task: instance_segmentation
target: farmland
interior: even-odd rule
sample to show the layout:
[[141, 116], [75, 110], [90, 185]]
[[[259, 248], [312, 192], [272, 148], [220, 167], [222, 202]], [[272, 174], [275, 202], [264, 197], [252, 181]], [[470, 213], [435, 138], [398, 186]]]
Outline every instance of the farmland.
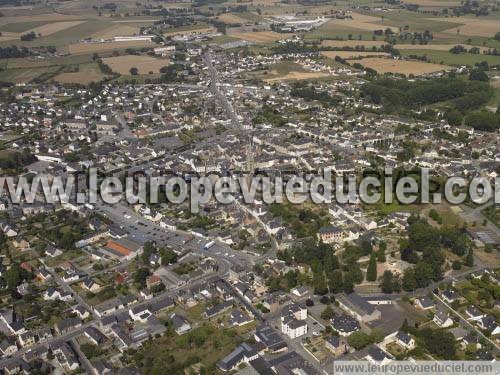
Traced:
[[373, 57], [375, 58], [364, 58], [360, 60], [352, 60], [352, 62], [357, 62], [366, 67], [373, 69], [381, 74], [388, 73], [404, 74], [405, 75], [421, 75], [441, 71], [447, 69], [448, 66], [417, 61], [396, 60], [392, 59]]
[[127, 56], [120, 56], [105, 58], [103, 60], [104, 63], [110, 66], [113, 71], [123, 75], [130, 75], [130, 69], [134, 67], [138, 69], [139, 74], [152, 74], [159, 73], [160, 69], [165, 66], [169, 65], [169, 60], [156, 58], [148, 56], [125, 55]]
[[267, 32], [239, 32], [228, 34], [232, 37], [245, 40], [252, 42], [259, 43], [271, 43], [276, 41], [280, 39], [284, 39], [289, 37], [293, 34], [282, 34], [271, 31]]
[[451, 65], [461, 65], [466, 64], [472, 66], [480, 62], [485, 61], [491, 64], [500, 64], [500, 56], [495, 56], [480, 54], [472, 54], [468, 53], [454, 54], [450, 52], [446, 51], [433, 50], [425, 49], [420, 49], [416, 50], [400, 50], [402, 56], [425, 56], [430, 61], [434, 63], [441, 63]]
[[343, 59], [350, 59], [359, 57], [372, 56], [389, 56], [389, 54], [387, 53], [381, 52], [359, 51], [324, 51], [323, 50], [322, 55], [329, 58], [334, 58], [337, 56]]

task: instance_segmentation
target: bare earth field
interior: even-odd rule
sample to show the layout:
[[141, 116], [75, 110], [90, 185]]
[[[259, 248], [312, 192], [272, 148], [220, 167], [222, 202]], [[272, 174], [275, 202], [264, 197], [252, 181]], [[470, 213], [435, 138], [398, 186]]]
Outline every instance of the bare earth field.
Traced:
[[[319, 72], [291, 72], [287, 74], [286, 75], [272, 78], [265, 79], [264, 81], [270, 83], [278, 81], [295, 80], [301, 80], [321, 78], [328, 77], [329, 75], [330, 74]], [[272, 74], [276, 72], [270, 71], [271, 75]]]
[[500, 21], [492, 19], [487, 19], [480, 17], [476, 18], [462, 17], [452, 17], [448, 18], [437, 18], [436, 20], [446, 21], [451, 22], [462, 23], [462, 26], [454, 27], [444, 31], [446, 34], [478, 36], [489, 37], [493, 37], [500, 29]]
[[277, 40], [284, 39], [291, 37], [294, 34], [288, 33], [286, 34], [278, 33], [271, 31], [263, 31], [261, 32], [238, 32], [229, 34], [229, 36], [236, 38], [245, 40], [258, 43], [269, 43], [273, 42]]
[[373, 69], [381, 74], [388, 73], [393, 73], [409, 75], [411, 74], [416, 75], [421, 75], [441, 71], [447, 69], [449, 66], [444, 65], [428, 63], [417, 61], [396, 60], [392, 59], [380, 58], [364, 58], [360, 60], [354, 60], [351, 62], [357, 62], [366, 67]]
[[244, 24], [248, 22], [248, 20], [238, 16], [234, 14], [229, 13], [225, 13], [225, 14], [218, 16], [217, 19], [222, 22], [229, 24]]
[[97, 82], [101, 80], [105, 77], [100, 70], [96, 63], [92, 64], [81, 64], [78, 72], [65, 73], [61, 73], [54, 77], [54, 80], [61, 83], [73, 83], [86, 85], [92, 82]]
[[136, 26], [127, 25], [121, 24], [114, 24], [109, 28], [101, 31], [94, 34], [93, 37], [95, 39], [111, 39], [117, 36], [130, 36], [139, 34], [140, 28]]
[[355, 48], [359, 46], [362, 46], [366, 48], [376, 47], [380, 47], [388, 43], [383, 41], [353, 40], [323, 40], [321, 44], [322, 46], [339, 48], [348, 47]]
[[122, 42], [96, 43], [77, 43], [69, 45], [69, 52], [72, 54], [86, 54], [90, 53], [107, 51], [120, 49], [133, 48], [147, 47], [155, 45], [151, 42], [147, 41], [124, 41]]
[[128, 55], [124, 56], [120, 56], [105, 58], [103, 60], [104, 63], [110, 66], [113, 71], [119, 73], [123, 75], [129, 75], [131, 67], [135, 67], [139, 70], [139, 74], [159, 73], [160, 69], [165, 66], [169, 65], [169, 60], [156, 58], [149, 56], [143, 56]]
[[344, 59], [349, 59], [366, 56], [389, 56], [389, 54], [384, 52], [380, 52], [360, 51], [322, 51], [321, 54], [326, 57], [334, 59], [337, 56]]

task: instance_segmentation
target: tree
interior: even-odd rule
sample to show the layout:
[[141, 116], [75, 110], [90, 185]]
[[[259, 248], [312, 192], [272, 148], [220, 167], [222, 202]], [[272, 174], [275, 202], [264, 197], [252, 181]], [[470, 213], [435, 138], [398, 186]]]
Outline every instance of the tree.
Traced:
[[356, 263], [349, 266], [349, 273], [347, 274], [351, 275], [353, 283], [355, 284], [359, 284], [363, 282], [364, 279], [363, 274], [360, 268], [358, 263]]
[[455, 260], [454, 262], [453, 260], [452, 266], [453, 270], [460, 270], [462, 266], [462, 264], [459, 260]]
[[333, 293], [337, 293], [341, 291], [343, 287], [343, 275], [341, 270], [338, 269], [328, 274], [328, 279], [330, 291]]
[[470, 72], [469, 77], [469, 79], [472, 81], [478, 81], [487, 82], [489, 81], [489, 77], [485, 72], [484, 70], [480, 69], [474, 69]]
[[329, 320], [333, 318], [335, 314], [332, 308], [328, 304], [321, 314], [321, 318], [328, 321]]
[[135, 67], [131, 67], [129, 72], [130, 72], [131, 75], [135, 75], [134, 76], [139, 74], [139, 72], [137, 68]]
[[384, 293], [388, 293], [388, 294], [393, 292], [393, 274], [391, 271], [387, 270], [383, 273], [382, 280], [382, 281], [380, 285], [381, 289]]
[[415, 277], [415, 272], [413, 268], [407, 268], [404, 272], [404, 274], [402, 280], [402, 286], [403, 290], [407, 291], [411, 291], [415, 290], [417, 285]]
[[472, 248], [470, 248], [466, 257], [465, 264], [466, 266], [470, 267], [474, 266], [474, 259], [473, 252]]
[[348, 336], [348, 343], [349, 345], [357, 350], [359, 350], [363, 348], [372, 343], [372, 338], [367, 334], [362, 331], [357, 331]]
[[426, 328], [421, 330], [418, 334], [422, 339], [425, 347], [429, 352], [438, 356], [446, 360], [450, 360], [455, 358], [456, 346], [456, 341], [452, 333], [447, 331], [438, 330], [434, 330], [429, 328]]
[[309, 298], [309, 300], [308, 298], [305, 302], [306, 306], [310, 307], [314, 306], [314, 302], [313, 300]]
[[314, 293], [319, 295], [323, 295], [327, 293], [328, 289], [325, 277], [323, 271], [322, 267], [320, 267], [320, 269], [316, 272], [314, 272], [313, 277], [313, 281]]
[[463, 116], [459, 111], [455, 109], [450, 109], [452, 110], [447, 111], [445, 115], [446, 120], [448, 121], [449, 125], [455, 126], [459, 126], [461, 125], [463, 120]]
[[353, 292], [354, 290], [354, 283], [352, 279], [352, 274], [350, 273], [346, 273], [344, 276], [343, 282], [342, 286], [344, 293], [349, 294]]
[[377, 261], [376, 256], [373, 252], [372, 254], [367, 268], [366, 279], [368, 281], [376, 281], [377, 277]]
[[425, 287], [429, 285], [433, 278], [433, 272], [432, 268], [428, 263], [421, 261], [420, 260], [415, 267], [415, 279], [417, 288], [421, 288]]
[[150, 276], [150, 272], [148, 268], [139, 268], [134, 274], [133, 280], [134, 278], [134, 283], [140, 287], [140, 288], [144, 288], [146, 280], [147, 277]]

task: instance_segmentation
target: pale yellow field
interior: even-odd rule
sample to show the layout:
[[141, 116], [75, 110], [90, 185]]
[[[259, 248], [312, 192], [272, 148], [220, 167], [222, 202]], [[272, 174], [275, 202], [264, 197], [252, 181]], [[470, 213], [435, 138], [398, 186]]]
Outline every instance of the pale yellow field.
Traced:
[[228, 34], [230, 36], [236, 38], [258, 43], [269, 43], [273, 42], [277, 40], [285, 39], [290, 37], [294, 35], [290, 33], [283, 34], [285, 33], [278, 33], [271, 31], [263, 31], [261, 32], [239, 32]]
[[321, 44], [322, 46], [329, 47], [341, 48], [346, 47], [350, 47], [354, 48], [359, 46], [363, 46], [367, 49], [374, 47], [380, 47], [388, 43], [381, 41], [374, 41], [354, 40], [323, 40]]
[[117, 36], [130, 36], [139, 34], [140, 28], [136, 26], [127, 25], [119, 24], [115, 24], [111, 26], [111, 27], [96, 33], [91, 36], [95, 39], [111, 39]]
[[364, 58], [360, 60], [351, 60], [352, 63], [357, 62], [366, 67], [373, 69], [381, 74], [386, 73], [395, 73], [407, 75], [413, 74], [414, 75], [421, 75], [441, 71], [449, 68], [448, 66], [417, 61], [397, 60], [385, 58]]
[[68, 48], [71, 54], [82, 54], [107, 51], [121, 49], [132, 48], [151, 47], [155, 45], [151, 42], [147, 41], [120, 41], [122, 42], [99, 43], [80, 43], [70, 44]]
[[490, 48], [480, 46], [476, 46], [464, 44], [430, 44], [424, 45], [414, 44], [416, 45], [410, 44], [398, 44], [394, 45], [395, 50], [396, 49], [406, 50], [410, 50], [414, 49], [419, 50], [423, 49], [428, 50], [445, 51], [449, 51], [453, 46], [460, 45], [468, 49], [475, 47], [479, 48], [481, 52], [488, 51]]
[[334, 59], [337, 55], [338, 56], [343, 59], [348, 59], [366, 56], [389, 56], [389, 54], [384, 52], [359, 51], [322, 51], [321, 54], [326, 57]]
[[[313, 79], [327, 77], [329, 76], [329, 74], [320, 72], [291, 72], [283, 76], [265, 79], [264, 81], [270, 83], [278, 81], [295, 80], [300, 80]], [[272, 75], [273, 71], [270, 72]]]
[[103, 79], [104, 75], [100, 72], [98, 67], [94, 64], [84, 64], [80, 65], [80, 69], [78, 72], [66, 73], [62, 73], [54, 77], [54, 80], [61, 83], [74, 83], [86, 85], [92, 82], [97, 82]]
[[496, 20], [480, 18], [464, 17], [451, 17], [447, 18], [436, 18], [432, 20], [438, 20], [458, 23], [462, 23], [463, 25], [458, 27], [454, 27], [444, 31], [443, 33], [447, 34], [492, 37], [498, 32], [500, 31], [500, 21]]
[[218, 20], [225, 23], [230, 24], [244, 24], [250, 21], [247, 21], [249, 20], [240, 17], [234, 14], [230, 13], [226, 13], [217, 17]]
[[17, 40], [20, 38], [20, 34], [11, 32], [2, 32], [2, 34], [0, 37], [0, 42], [8, 41]]
[[200, 28], [188, 30], [178, 31], [173, 32], [169, 32], [162, 34], [165, 36], [170, 36], [183, 35], [200, 33], [213, 32], [214, 32], [217, 30], [213, 27], [206, 27], [204, 28]]
[[129, 75], [131, 67], [136, 67], [140, 74], [158, 73], [162, 67], [166, 66], [170, 63], [168, 59], [162, 59], [156, 58], [149, 56], [143, 56], [128, 55], [124, 56], [120, 56], [105, 58], [103, 60], [104, 63], [110, 66], [113, 71], [119, 73], [123, 75]]

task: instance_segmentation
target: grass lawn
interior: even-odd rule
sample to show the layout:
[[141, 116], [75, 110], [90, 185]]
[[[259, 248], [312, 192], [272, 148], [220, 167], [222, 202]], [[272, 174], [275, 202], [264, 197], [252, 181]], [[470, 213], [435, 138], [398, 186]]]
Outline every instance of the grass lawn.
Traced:
[[68, 261], [78, 257], [82, 255], [82, 251], [75, 249], [71, 249], [73, 250], [67, 250], [63, 252], [64, 253], [56, 257], [48, 259], [46, 262], [47, 266], [52, 267], [54, 267], [66, 261]]
[[447, 51], [426, 50], [425, 47], [423, 49], [413, 50], [400, 50], [401, 56], [422, 56], [426, 55], [429, 60], [434, 63], [438, 63], [449, 65], [473, 65], [480, 62], [485, 61], [491, 65], [495, 65], [500, 64], [500, 56], [496, 56], [480, 54], [469, 54], [471, 53], [454, 54]]

